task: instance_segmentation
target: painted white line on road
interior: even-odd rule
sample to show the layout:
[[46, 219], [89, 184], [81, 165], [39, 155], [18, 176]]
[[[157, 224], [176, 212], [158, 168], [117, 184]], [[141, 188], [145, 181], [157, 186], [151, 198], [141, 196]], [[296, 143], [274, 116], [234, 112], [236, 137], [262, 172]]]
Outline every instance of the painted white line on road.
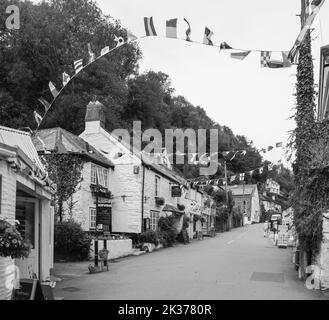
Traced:
[[230, 244], [234, 242], [236, 240], [232, 240], [227, 243], [228, 244]]

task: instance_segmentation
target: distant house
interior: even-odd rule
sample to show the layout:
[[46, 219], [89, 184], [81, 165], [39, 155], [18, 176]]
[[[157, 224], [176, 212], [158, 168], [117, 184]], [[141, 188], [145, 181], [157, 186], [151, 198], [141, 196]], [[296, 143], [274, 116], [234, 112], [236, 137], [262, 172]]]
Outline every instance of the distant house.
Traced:
[[[5, 218], [12, 224], [16, 219], [20, 223], [18, 228], [25, 241], [29, 242], [32, 247], [31, 251], [28, 257], [24, 259], [15, 259], [15, 263], [19, 268], [21, 278], [31, 278], [36, 277], [41, 280], [46, 280], [50, 275], [50, 270], [53, 266], [54, 226], [54, 213], [51, 200], [53, 192], [49, 178], [33, 144], [29, 133], [1, 126], [0, 127], [0, 216]], [[3, 280], [0, 273], [0, 282]]]
[[257, 185], [234, 185], [232, 186], [228, 186], [228, 190], [232, 191], [232, 195], [234, 203], [234, 207], [240, 209], [244, 217], [244, 224], [258, 223], [260, 220], [260, 206], [258, 190]]
[[276, 181], [271, 178], [268, 178], [265, 183], [265, 188], [266, 192], [273, 194], [280, 195], [280, 184], [276, 182]]
[[260, 195], [260, 199], [262, 202], [263, 203], [265, 212], [272, 211], [276, 211], [280, 213], [282, 212], [282, 207], [281, 202], [277, 199], [279, 199], [277, 196], [273, 195], [267, 195], [267, 193], [265, 191], [264, 193]]
[[[112, 205], [111, 194], [109, 186], [114, 167], [113, 163], [93, 147], [81, 138], [61, 128], [57, 127], [43, 130], [39, 130], [33, 139], [34, 144], [40, 156], [42, 156], [46, 159], [55, 154], [65, 154], [79, 157], [83, 160], [82, 179], [71, 199], [63, 205], [63, 219], [71, 218], [80, 223], [84, 231], [96, 231], [96, 197], [97, 195], [98, 207], [99, 210], [111, 217], [111, 209]], [[103, 225], [104, 231], [111, 231], [111, 218], [108, 224]]]

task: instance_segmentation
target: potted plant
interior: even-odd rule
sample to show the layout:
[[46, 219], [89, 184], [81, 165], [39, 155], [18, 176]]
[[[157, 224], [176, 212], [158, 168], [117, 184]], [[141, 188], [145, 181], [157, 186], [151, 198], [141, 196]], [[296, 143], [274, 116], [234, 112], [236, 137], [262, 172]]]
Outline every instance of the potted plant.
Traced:
[[30, 252], [30, 245], [24, 241], [24, 240], [17, 228], [18, 221], [15, 222], [15, 225], [10, 224], [7, 220], [0, 217], [0, 300], [9, 300], [11, 297], [13, 287], [13, 283], [15, 279], [15, 272], [14, 259], [27, 258]]
[[162, 197], [155, 197], [155, 202], [157, 206], [160, 206], [164, 205], [165, 201], [166, 200]]

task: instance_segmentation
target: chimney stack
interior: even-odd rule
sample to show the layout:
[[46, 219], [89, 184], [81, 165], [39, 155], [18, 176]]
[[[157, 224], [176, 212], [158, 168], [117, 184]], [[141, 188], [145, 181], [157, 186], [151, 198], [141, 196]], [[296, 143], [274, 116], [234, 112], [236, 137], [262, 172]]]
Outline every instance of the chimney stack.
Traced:
[[103, 104], [96, 100], [92, 101], [90, 101], [86, 108], [85, 125], [85, 130], [91, 132], [98, 132], [101, 126], [104, 130], [105, 128], [105, 108]]

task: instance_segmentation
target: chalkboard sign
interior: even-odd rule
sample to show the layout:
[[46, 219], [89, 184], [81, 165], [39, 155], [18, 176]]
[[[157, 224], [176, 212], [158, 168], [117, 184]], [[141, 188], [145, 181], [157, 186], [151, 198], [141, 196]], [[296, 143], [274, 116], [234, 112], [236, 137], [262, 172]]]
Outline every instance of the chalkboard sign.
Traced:
[[13, 300], [45, 300], [41, 286], [39, 280], [35, 279], [20, 279], [20, 289], [18, 289], [14, 290], [13, 296]]

